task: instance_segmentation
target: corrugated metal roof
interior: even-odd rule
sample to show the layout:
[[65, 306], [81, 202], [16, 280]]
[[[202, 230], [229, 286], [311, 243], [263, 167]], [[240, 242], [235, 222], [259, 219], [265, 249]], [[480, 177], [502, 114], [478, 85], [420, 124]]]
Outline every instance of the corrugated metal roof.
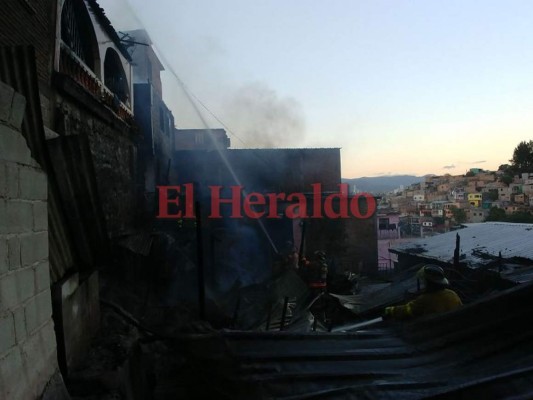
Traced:
[[414, 254], [448, 263], [453, 262], [456, 234], [460, 235], [460, 253], [461, 261], [475, 267], [486, 263], [487, 258], [498, 257], [499, 251], [504, 259], [518, 257], [533, 260], [533, 224], [508, 223], [500, 222], [486, 222], [484, 223], [466, 224], [463, 229], [402, 244], [392, 248], [393, 252], [398, 252]]
[[244, 399], [414, 399], [431, 398], [454, 399], [463, 398], [488, 399], [529, 398], [533, 392], [533, 331], [530, 327], [533, 320], [530, 305], [533, 300], [533, 284], [526, 284], [466, 306], [459, 310], [399, 325], [387, 323], [354, 333], [305, 334], [258, 332], [224, 332], [219, 335], [198, 336], [186, 340], [194, 379], [198, 379], [193, 398]]

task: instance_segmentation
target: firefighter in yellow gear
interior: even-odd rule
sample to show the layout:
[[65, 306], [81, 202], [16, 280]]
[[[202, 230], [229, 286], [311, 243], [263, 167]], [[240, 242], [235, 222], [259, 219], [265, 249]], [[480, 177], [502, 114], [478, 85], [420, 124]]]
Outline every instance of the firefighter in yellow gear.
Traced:
[[424, 284], [425, 288], [424, 293], [412, 301], [404, 305], [389, 307], [385, 308], [383, 319], [391, 319], [402, 320], [451, 311], [456, 309], [462, 306], [462, 302], [457, 293], [448, 288], [449, 282], [444, 273], [443, 269], [435, 265], [429, 264], [423, 267], [418, 271], [417, 276]]

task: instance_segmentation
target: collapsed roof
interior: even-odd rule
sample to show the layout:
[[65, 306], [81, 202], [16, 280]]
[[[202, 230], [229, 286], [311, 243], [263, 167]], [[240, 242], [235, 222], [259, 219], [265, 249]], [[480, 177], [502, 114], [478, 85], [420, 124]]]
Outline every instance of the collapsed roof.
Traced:
[[216, 334], [187, 337], [186, 342], [196, 376], [204, 384], [197, 387], [203, 394], [218, 398], [253, 399], [407, 399], [436, 398], [445, 399], [468, 398], [526, 398], [533, 390], [533, 332], [530, 328], [533, 318], [530, 308], [533, 297], [533, 284], [524, 284], [465, 306], [457, 311], [421, 319], [407, 324], [383, 323], [355, 333], [333, 333], [241, 332], [229, 331]]
[[486, 264], [487, 259], [496, 259], [501, 251], [501, 257], [505, 259], [518, 258], [533, 260], [533, 224], [494, 222], [465, 224], [463, 229], [400, 244], [392, 248], [391, 252], [395, 253], [416, 254], [442, 262], [449, 263], [453, 262], [456, 234], [460, 235], [460, 261], [471, 267], [475, 267]]

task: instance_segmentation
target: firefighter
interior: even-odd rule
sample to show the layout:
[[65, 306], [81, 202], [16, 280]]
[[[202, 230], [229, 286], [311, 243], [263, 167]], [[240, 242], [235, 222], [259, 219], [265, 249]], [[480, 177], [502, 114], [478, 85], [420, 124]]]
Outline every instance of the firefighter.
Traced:
[[307, 277], [307, 281], [309, 288], [319, 291], [323, 291], [327, 288], [327, 284], [328, 266], [325, 253], [322, 251], [315, 251], [313, 259], [310, 263], [307, 264], [307, 269], [306, 273]]
[[444, 273], [443, 269], [437, 265], [427, 264], [418, 271], [417, 276], [423, 283], [425, 287], [424, 292], [414, 300], [404, 305], [389, 307], [384, 309], [383, 319], [390, 319], [401, 320], [419, 317], [432, 314], [445, 312], [454, 310], [462, 306], [462, 302], [458, 295], [453, 290], [449, 289], [449, 282]]
[[286, 250], [284, 258], [284, 264], [287, 269], [299, 270], [299, 255], [295, 245], [294, 247], [293, 242], [288, 241], [287, 243], [286, 241]]

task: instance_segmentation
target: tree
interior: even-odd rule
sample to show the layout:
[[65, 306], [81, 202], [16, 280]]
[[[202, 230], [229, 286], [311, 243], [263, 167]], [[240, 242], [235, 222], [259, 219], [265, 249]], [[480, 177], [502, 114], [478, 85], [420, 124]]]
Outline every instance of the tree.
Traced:
[[498, 171], [505, 173], [509, 173], [509, 172], [511, 169], [511, 165], [509, 164], [502, 164], [498, 167]]
[[490, 201], [497, 201], [499, 197], [497, 189], [489, 189], [488, 194], [487, 196]]
[[503, 222], [524, 223], [533, 223], [533, 214], [527, 211], [521, 211], [513, 213], [514, 214], [507, 215], [503, 209], [495, 207], [492, 207], [489, 212], [488, 217], [487, 215], [486, 221], [499, 221]]
[[467, 218], [466, 212], [462, 209], [452, 206], [451, 209], [454, 221], [459, 224], [466, 222]]
[[499, 181], [507, 185], [508, 187], [513, 181], [513, 177], [514, 176], [505, 174], [500, 176]]
[[496, 207], [492, 207], [489, 211], [489, 213], [486, 219], [486, 221], [504, 221], [506, 218], [506, 214], [504, 210], [500, 208]]
[[530, 142], [523, 141], [518, 144], [514, 150], [513, 157], [510, 161], [513, 169], [515, 173], [533, 172], [533, 140], [528, 141]]
[[524, 211], [521, 211], [510, 214], [506, 220], [509, 222], [520, 223], [533, 223], [533, 214], [530, 213], [532, 212]]

